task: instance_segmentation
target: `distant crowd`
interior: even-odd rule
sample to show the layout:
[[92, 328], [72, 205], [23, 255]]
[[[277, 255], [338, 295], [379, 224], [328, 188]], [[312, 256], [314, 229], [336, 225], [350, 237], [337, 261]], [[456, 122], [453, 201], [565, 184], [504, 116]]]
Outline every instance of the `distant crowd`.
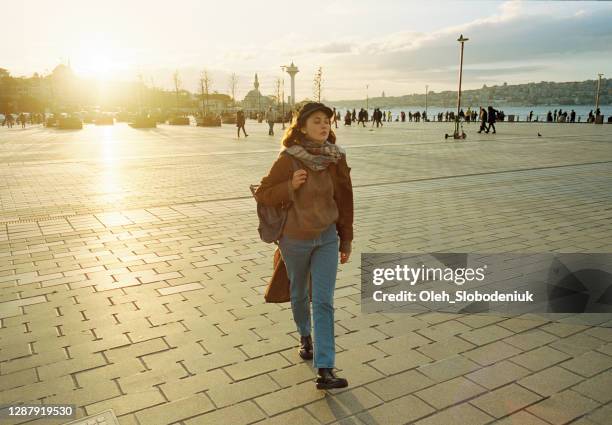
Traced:
[[11, 129], [14, 125], [19, 125], [23, 128], [25, 128], [27, 124], [40, 124], [44, 123], [44, 114], [40, 113], [22, 113], [18, 114], [0, 114], [0, 122], [2, 126], [6, 126]]
[[[455, 122], [457, 117], [455, 111], [438, 112], [430, 117], [426, 111], [404, 111], [394, 114], [390, 110], [384, 111], [377, 107], [370, 113], [366, 108], [354, 109], [347, 109], [343, 114], [334, 107], [331, 122], [337, 129], [339, 122], [343, 122], [344, 126], [360, 125], [366, 128], [366, 123], [371, 123], [371, 127], [381, 127], [387, 122]], [[505, 121], [508, 115], [503, 111], [489, 106], [486, 108], [480, 107], [478, 111], [469, 107], [465, 111], [461, 108], [458, 114], [458, 122], [480, 122], [482, 131], [494, 130], [494, 122]], [[289, 109], [284, 115], [274, 111], [271, 107], [265, 112], [247, 114], [240, 110], [235, 115], [235, 119], [238, 129], [238, 133], [243, 132], [247, 136], [245, 128], [246, 118], [251, 118], [261, 122], [265, 120], [269, 125], [269, 134], [274, 135], [274, 123], [290, 122], [293, 114]], [[45, 124], [46, 115], [41, 113], [0, 114], [0, 124], [11, 128], [16, 125], [25, 128], [27, 124]], [[548, 111], [543, 121], [549, 123], [581, 123], [582, 117], [577, 115], [575, 109], [570, 111], [559, 109]], [[600, 107], [595, 110], [591, 110], [586, 118], [586, 123], [594, 123], [597, 119], [604, 120], [600, 115]], [[542, 122], [532, 109], [524, 118], [526, 122]], [[510, 115], [510, 121], [519, 120], [518, 116]], [[218, 120], [218, 125], [222, 124], [220, 114]], [[225, 115], [222, 122], [227, 122]], [[197, 113], [195, 118], [201, 118]], [[483, 123], [487, 125], [483, 130]], [[612, 122], [609, 117], [607, 122]]]

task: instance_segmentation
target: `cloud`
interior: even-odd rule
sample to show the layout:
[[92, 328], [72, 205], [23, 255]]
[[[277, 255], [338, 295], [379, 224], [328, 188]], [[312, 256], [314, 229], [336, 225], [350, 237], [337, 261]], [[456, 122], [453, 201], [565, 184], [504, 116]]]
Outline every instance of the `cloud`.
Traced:
[[336, 56], [328, 68], [340, 70], [351, 69], [350, 78], [372, 80], [372, 72], [381, 87], [388, 87], [384, 82], [414, 82], [427, 81], [444, 85], [456, 84], [459, 54], [459, 45], [456, 40], [460, 32], [470, 39], [465, 45], [464, 81], [469, 86], [471, 82], [481, 84], [488, 79], [495, 81], [508, 77], [510, 84], [513, 76], [519, 80], [531, 77], [533, 81], [547, 73], [543, 80], [564, 79], [563, 74], [571, 75], [570, 79], [575, 77], [575, 72], [585, 68], [584, 58], [593, 56], [612, 57], [612, 31], [609, 24], [612, 20], [612, 8], [600, 10], [596, 13], [586, 12], [551, 13], [542, 8], [536, 11], [526, 10], [523, 2], [513, 1], [502, 5], [497, 14], [460, 25], [446, 28], [426, 34], [406, 31], [389, 34], [358, 43], [353, 54]]
[[356, 45], [350, 41], [333, 41], [331, 42], [327, 42], [310, 45], [299, 49], [287, 49], [284, 53], [290, 56], [295, 56], [309, 54], [313, 53], [318, 54], [339, 54], [356, 52]]

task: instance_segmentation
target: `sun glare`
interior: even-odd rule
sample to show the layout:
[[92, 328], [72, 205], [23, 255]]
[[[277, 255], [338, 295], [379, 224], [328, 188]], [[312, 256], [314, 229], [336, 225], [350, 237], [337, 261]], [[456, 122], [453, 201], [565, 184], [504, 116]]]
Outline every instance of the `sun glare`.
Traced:
[[72, 59], [73, 66], [76, 72], [84, 77], [94, 78], [98, 80], [107, 80], [113, 77], [113, 74], [116, 70], [111, 55], [94, 47], [93, 46], [90, 50]]

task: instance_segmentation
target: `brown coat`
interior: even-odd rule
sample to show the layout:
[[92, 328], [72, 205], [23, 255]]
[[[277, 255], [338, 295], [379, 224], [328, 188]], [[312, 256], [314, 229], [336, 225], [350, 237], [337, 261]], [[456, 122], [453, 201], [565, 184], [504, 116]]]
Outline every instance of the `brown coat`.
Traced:
[[[334, 199], [338, 207], [339, 215], [336, 225], [340, 239], [340, 252], [350, 252], [353, 235], [353, 194], [350, 173], [351, 168], [347, 164], [345, 155], [337, 164], [330, 164], [329, 169], [334, 185]], [[290, 183], [293, 174], [291, 157], [281, 154], [272, 166], [268, 175], [263, 178], [259, 187], [255, 193], [256, 200], [266, 205], [275, 206], [290, 202], [291, 198]], [[290, 301], [289, 281], [285, 265], [278, 247], [274, 254], [273, 273], [264, 297], [267, 302], [274, 302], [278, 303]]]
[[[353, 238], [353, 197], [352, 184], [350, 176], [350, 169], [346, 161], [346, 157], [343, 155], [341, 160], [336, 164], [331, 164], [328, 168], [334, 184], [334, 199], [338, 207], [339, 215], [336, 225], [341, 242], [341, 247], [340, 251], [344, 252], [342, 243], [343, 241], [348, 249]], [[277, 206], [291, 201], [291, 197], [290, 182], [293, 175], [292, 162], [288, 155], [281, 154], [272, 166], [268, 175], [263, 178], [255, 193], [257, 201], [270, 206]]]

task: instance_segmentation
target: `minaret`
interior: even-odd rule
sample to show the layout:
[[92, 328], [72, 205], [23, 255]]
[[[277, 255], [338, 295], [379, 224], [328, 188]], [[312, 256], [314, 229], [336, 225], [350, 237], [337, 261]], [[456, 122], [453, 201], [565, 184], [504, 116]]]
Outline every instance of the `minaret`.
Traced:
[[290, 66], [286, 67], [285, 68], [286, 72], [290, 75], [291, 79], [291, 100], [290, 104], [292, 108], [295, 106], [295, 76], [299, 71], [297, 67], [295, 66], [293, 62], [292, 62]]
[[257, 98], [258, 96], [257, 103], [258, 103], [257, 108], [258, 112], [262, 111], [261, 110], [261, 94], [259, 90], [259, 85], [257, 72], [256, 74], [255, 72], [254, 88], [257, 93]]

